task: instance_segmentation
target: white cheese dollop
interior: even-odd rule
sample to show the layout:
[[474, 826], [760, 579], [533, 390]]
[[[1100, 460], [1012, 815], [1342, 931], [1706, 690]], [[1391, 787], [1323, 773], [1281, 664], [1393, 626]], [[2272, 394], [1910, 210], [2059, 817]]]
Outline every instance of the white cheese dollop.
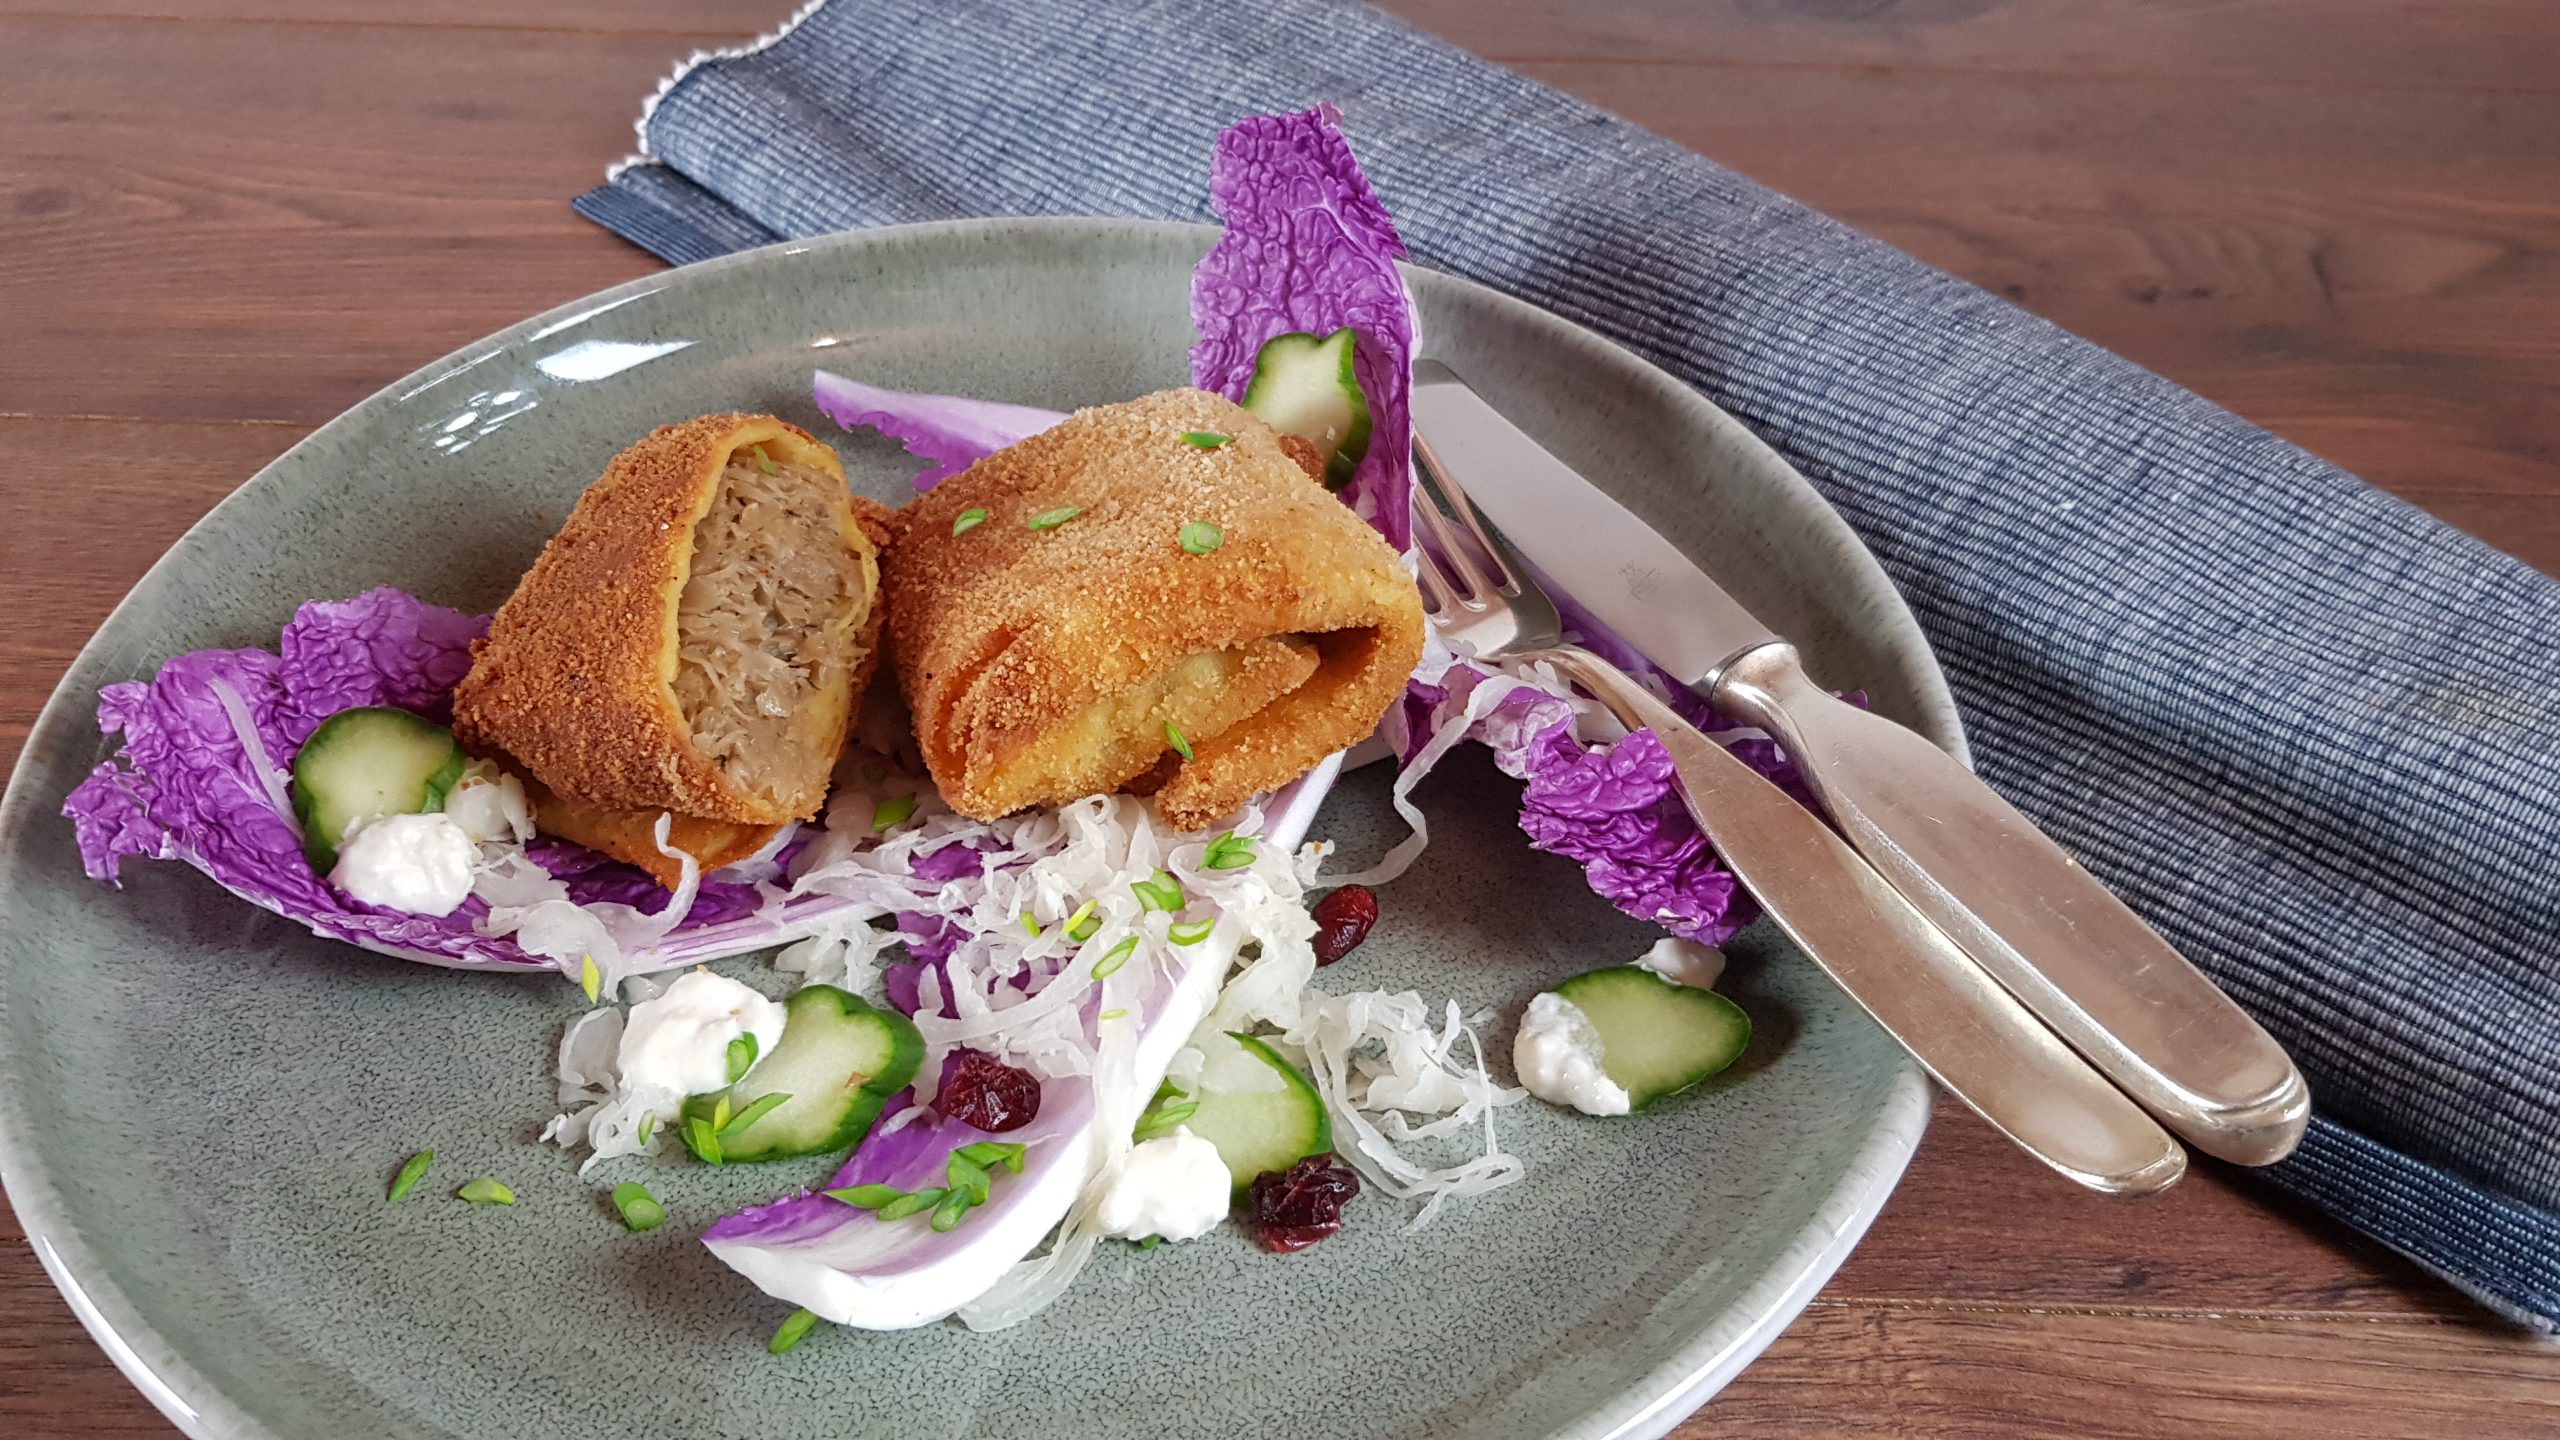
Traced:
[[444, 813], [388, 815], [356, 825], [342, 844], [329, 881], [352, 899], [366, 904], [437, 917], [451, 913], [470, 895], [478, 852], [470, 835]]
[[1540, 1099], [1598, 1116], [1628, 1114], [1632, 1097], [1601, 1070], [1602, 1043], [1595, 1027], [1579, 1008], [1560, 995], [1544, 991], [1533, 998], [1524, 1014], [1514, 1048], [1514, 1067], [1521, 1084]]
[[1136, 1241], [1153, 1236], [1180, 1242], [1206, 1233], [1228, 1216], [1233, 1181], [1214, 1144], [1180, 1127], [1173, 1134], [1135, 1145], [1109, 1166], [1095, 1221], [1105, 1236]]
[[786, 1009], [745, 984], [698, 969], [675, 980], [663, 994], [632, 1006], [623, 1029], [616, 1064], [622, 1095], [643, 1098], [664, 1122], [676, 1120], [685, 1097], [721, 1090], [728, 1085], [728, 1045], [742, 1035], [754, 1035], [759, 1057], [772, 1054], [784, 1030]]
[[1690, 988], [1712, 990], [1725, 966], [1726, 958], [1718, 948], [1667, 936], [1634, 962], [1638, 967]]

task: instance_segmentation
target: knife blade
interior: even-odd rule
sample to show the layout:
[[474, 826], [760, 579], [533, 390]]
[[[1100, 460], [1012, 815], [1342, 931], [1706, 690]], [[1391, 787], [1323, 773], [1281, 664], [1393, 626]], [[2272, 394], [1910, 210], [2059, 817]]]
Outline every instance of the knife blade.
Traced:
[[2166, 1125], [2205, 1152], [2241, 1164], [2269, 1164], [2292, 1152], [2308, 1120], [2308, 1089], [2279, 1044], [2060, 847], [1954, 759], [1914, 732], [1836, 698], [1806, 678], [1794, 650], [1661, 534], [1530, 437], [1440, 361], [1417, 362], [1411, 408], [1419, 463], [1453, 480], [1534, 565], [1637, 651], [1703, 695], [1724, 716], [1766, 730], [1798, 765], [1814, 795], [1852, 846], [1925, 916], [2057, 1034]]

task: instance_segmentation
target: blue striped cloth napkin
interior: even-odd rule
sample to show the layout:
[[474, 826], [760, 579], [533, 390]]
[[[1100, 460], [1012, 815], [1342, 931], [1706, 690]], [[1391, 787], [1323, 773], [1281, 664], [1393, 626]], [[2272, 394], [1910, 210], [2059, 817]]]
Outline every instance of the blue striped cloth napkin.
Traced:
[[1344, 0], [833, 0], [804, 11], [778, 40], [690, 68], [642, 120], [644, 158], [575, 202], [580, 212], [675, 263], [852, 227], [985, 215], [1082, 214], [1207, 219], [1203, 174], [1214, 131], [1240, 115], [1332, 101], [1419, 262], [1488, 283], [1604, 332], [1692, 383], [1784, 452], [1854, 524], [1906, 593], [1954, 683], [1982, 773], [2073, 850], [2287, 1043], [2311, 1079], [2319, 1111], [2303, 1148], [2271, 1180], [2408, 1254], [2499, 1312], [2547, 1331], [2560, 1326], [2560, 585], [2130, 363], [1629, 124]]

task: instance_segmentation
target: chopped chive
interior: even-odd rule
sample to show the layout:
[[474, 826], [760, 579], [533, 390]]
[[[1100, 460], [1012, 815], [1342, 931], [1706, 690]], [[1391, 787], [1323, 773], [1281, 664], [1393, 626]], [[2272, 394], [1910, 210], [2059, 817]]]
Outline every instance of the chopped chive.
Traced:
[[790, 1352], [814, 1327], [820, 1318], [813, 1311], [803, 1308], [796, 1311], [780, 1325], [768, 1344], [768, 1353], [778, 1355]]
[[760, 1043], [753, 1033], [742, 1033], [728, 1043], [725, 1054], [727, 1082], [733, 1085], [743, 1078], [755, 1063], [759, 1055]]
[[642, 1182], [627, 1181], [616, 1185], [611, 1193], [613, 1202], [627, 1228], [634, 1232], [644, 1232], [660, 1227], [667, 1218], [663, 1207]]
[[955, 1149], [946, 1162], [946, 1173], [949, 1189], [953, 1195], [967, 1195], [971, 1204], [984, 1204], [989, 1194], [990, 1172]]
[[1034, 916], [1026, 910], [1018, 917], [1021, 927], [1029, 937], [1036, 939], [1041, 933], [1041, 926]]
[[1095, 965], [1092, 974], [1096, 981], [1102, 980], [1122, 968], [1138, 947], [1140, 936], [1130, 934], [1110, 949]]
[[1205, 450], [1214, 450], [1231, 443], [1232, 437], [1224, 433], [1201, 431], [1192, 431], [1183, 433], [1181, 438], [1184, 443]]
[[427, 1149], [410, 1156], [397, 1173], [388, 1191], [387, 1203], [396, 1203], [407, 1197], [430, 1169], [433, 1161], [433, 1152]]
[[778, 472], [774, 464], [761, 445], [751, 447], [754, 456], [762, 473], [769, 476], [776, 475]]
[[645, 1148], [651, 1141], [657, 1121], [657, 1117], [654, 1111], [643, 1111], [636, 1130], [636, 1143]]
[[909, 793], [890, 798], [880, 803], [873, 816], [872, 829], [874, 834], [882, 833], [909, 818], [917, 807], [917, 795]]
[[1163, 735], [1169, 746], [1187, 763], [1195, 758], [1192, 747], [1178, 726], [1173, 721], [1166, 721], [1163, 726]]
[[1128, 1010], [1121, 1008], [1114, 1008], [1101, 1012], [1098, 1018], [1101, 1022], [1127, 1018]]
[[982, 507], [971, 507], [962, 511], [955, 519], [950, 533], [956, 537], [982, 524], [988, 517], [988, 511]]
[[1027, 528], [1033, 531], [1043, 531], [1058, 528], [1081, 513], [1081, 507], [1065, 506], [1047, 511], [1031, 518], [1027, 523]]
[[1017, 1175], [1023, 1171], [1028, 1146], [1017, 1142], [989, 1142], [972, 1142], [954, 1152], [991, 1171], [998, 1163]]
[[599, 1002], [602, 985], [601, 973], [591, 954], [582, 955], [580, 985], [591, 1005]]
[[455, 1192], [458, 1198], [476, 1205], [498, 1205], [513, 1206], [517, 1197], [508, 1186], [492, 1178], [483, 1177], [465, 1183]]
[[709, 1164], [718, 1165], [723, 1164], [723, 1153], [716, 1129], [708, 1119], [697, 1116], [685, 1119], [683, 1129], [685, 1143], [698, 1158]]
[[1204, 919], [1198, 921], [1174, 924], [1168, 928], [1168, 939], [1177, 946], [1187, 946], [1197, 943], [1208, 936], [1214, 927], [1214, 920]]
[[887, 779], [888, 772], [885, 767], [874, 764], [868, 764], [861, 767], [860, 773], [867, 782], [878, 783]]
[[883, 1184], [866, 1184], [821, 1191], [827, 1196], [858, 1209], [877, 1210], [904, 1196], [908, 1192]]
[[761, 1096], [751, 1103], [718, 1131], [723, 1137], [741, 1134], [762, 1118], [789, 1102], [791, 1094], [775, 1092]]
[[946, 1233], [955, 1228], [971, 1207], [980, 1202], [973, 1199], [969, 1191], [954, 1189], [936, 1206], [929, 1222], [930, 1228], [937, 1233]]
[[1100, 922], [1095, 913], [1098, 905], [1098, 901], [1089, 899], [1069, 916], [1064, 930], [1069, 941], [1080, 943], [1089, 938], [1099, 929]]
[[945, 1199], [947, 1192], [944, 1188], [936, 1187], [910, 1193], [879, 1208], [876, 1217], [885, 1222], [897, 1221], [935, 1207]]
[[1179, 543], [1186, 552], [1196, 555], [1205, 555], [1220, 549], [1223, 544], [1223, 530], [1215, 524], [1203, 521], [1185, 523], [1178, 533]]
[[1150, 1251], [1158, 1247], [1162, 1240], [1161, 1235], [1151, 1235], [1136, 1243], [1140, 1251]]
[[1204, 851], [1203, 864], [1205, 868], [1216, 870], [1240, 868], [1252, 864], [1256, 857], [1253, 838], [1231, 832], [1210, 842]]

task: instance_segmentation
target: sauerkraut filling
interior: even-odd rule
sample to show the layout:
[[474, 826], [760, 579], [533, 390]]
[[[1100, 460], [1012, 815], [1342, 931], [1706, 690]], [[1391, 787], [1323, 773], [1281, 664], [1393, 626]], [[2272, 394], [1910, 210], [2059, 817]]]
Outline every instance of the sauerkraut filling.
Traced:
[[673, 689], [699, 755], [719, 766], [733, 783], [770, 797], [801, 789], [808, 779], [795, 772], [809, 761], [802, 735], [822, 718], [812, 715], [812, 700], [841, 685], [859, 658], [861, 625], [874, 585], [870, 558], [851, 547], [843, 530], [844, 486], [839, 479], [751, 448], [731, 457], [711, 506], [695, 526], [693, 561], [678, 605], [678, 662]]

